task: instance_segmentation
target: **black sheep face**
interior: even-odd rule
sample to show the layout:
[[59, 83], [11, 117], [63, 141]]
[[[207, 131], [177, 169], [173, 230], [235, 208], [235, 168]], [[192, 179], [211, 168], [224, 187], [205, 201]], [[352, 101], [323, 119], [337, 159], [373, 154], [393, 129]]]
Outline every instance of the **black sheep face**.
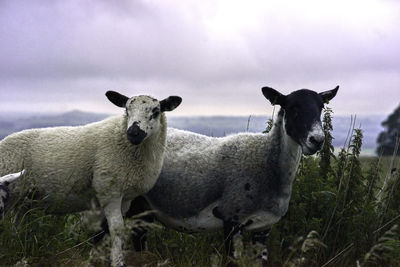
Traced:
[[281, 106], [284, 113], [284, 122], [286, 133], [297, 143], [302, 147], [303, 154], [308, 155], [312, 155], [321, 149], [325, 138], [321, 121], [321, 113], [325, 103], [328, 103], [331, 99], [335, 97], [339, 87], [337, 86], [335, 89], [319, 93], [306, 89], [297, 90], [288, 95], [283, 95], [274, 89], [267, 87], [263, 87], [262, 91], [264, 95], [273, 105], [277, 104]]

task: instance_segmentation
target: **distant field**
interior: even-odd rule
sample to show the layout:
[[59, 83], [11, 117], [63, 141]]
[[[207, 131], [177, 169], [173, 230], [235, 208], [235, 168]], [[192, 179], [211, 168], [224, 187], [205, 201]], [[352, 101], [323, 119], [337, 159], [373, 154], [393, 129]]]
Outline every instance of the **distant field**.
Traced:
[[[381, 175], [381, 178], [384, 178], [389, 170], [393, 171], [389, 169], [392, 161], [393, 160], [393, 164], [392, 168], [396, 168], [396, 169], [400, 168], [400, 156], [393, 159], [391, 156], [380, 157], [380, 163], [381, 167], [380, 171]], [[377, 156], [361, 156], [360, 161], [364, 170], [368, 169], [368, 168], [372, 162], [376, 160]]]

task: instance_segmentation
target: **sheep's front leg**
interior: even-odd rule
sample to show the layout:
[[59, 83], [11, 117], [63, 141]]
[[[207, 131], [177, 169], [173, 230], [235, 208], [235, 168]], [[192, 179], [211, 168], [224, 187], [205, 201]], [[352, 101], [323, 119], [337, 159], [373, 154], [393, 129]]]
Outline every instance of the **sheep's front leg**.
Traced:
[[125, 266], [122, 250], [123, 248], [123, 239], [122, 237], [124, 228], [123, 215], [122, 217], [121, 205], [122, 197], [116, 199], [111, 201], [104, 206], [104, 213], [106, 217], [109, 227], [111, 239], [111, 256], [112, 266]]
[[[140, 252], [146, 250], [147, 244], [146, 245], [147, 236], [147, 232], [146, 223], [153, 223], [155, 220], [154, 214], [148, 212], [152, 210], [149, 205], [143, 196], [140, 196], [131, 201], [129, 209], [125, 215], [127, 219], [128, 218], [135, 216], [137, 217], [140, 216], [139, 219], [145, 223], [136, 224], [131, 230], [131, 237], [133, 241], [134, 247], [136, 252]], [[146, 214], [144, 215], [138, 215], [140, 214]]]
[[233, 241], [234, 236], [240, 232], [239, 230], [240, 230], [237, 223], [234, 223], [230, 221], [224, 221], [224, 242], [226, 255], [231, 257], [234, 258], [235, 251]]
[[[241, 237], [241, 233], [240, 224], [230, 221], [224, 221], [223, 225], [224, 227], [224, 241], [226, 256], [230, 257], [233, 259], [237, 260], [237, 253], [236, 253], [234, 244], [233, 239], [235, 238], [239, 238], [240, 235]], [[227, 267], [235, 267], [239, 266], [234, 262], [229, 259], [228, 260]]]
[[[234, 258], [235, 255], [234, 250], [233, 237], [238, 234], [240, 234], [241, 226], [240, 228], [240, 223], [232, 221], [233, 220], [225, 220], [224, 217], [220, 211], [219, 207], [215, 207], [212, 211], [213, 215], [217, 218], [223, 220], [224, 238], [225, 252], [225, 256]], [[236, 264], [232, 262], [228, 262], [228, 266], [236, 266]]]

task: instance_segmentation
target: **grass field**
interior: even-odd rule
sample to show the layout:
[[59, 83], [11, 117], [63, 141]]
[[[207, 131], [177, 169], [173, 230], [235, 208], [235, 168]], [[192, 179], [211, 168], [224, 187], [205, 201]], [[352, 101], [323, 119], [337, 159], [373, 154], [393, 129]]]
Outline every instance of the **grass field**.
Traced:
[[[84, 228], [78, 215], [55, 216], [46, 214], [43, 210], [35, 208], [26, 209], [26, 204], [7, 214], [0, 224], [0, 266], [11, 266], [17, 264], [23, 266], [108, 266], [107, 247], [99, 249], [96, 254], [91, 239], [94, 233], [90, 233]], [[136, 253], [131, 250], [127, 250], [127, 263], [132, 266], [223, 266], [223, 237], [222, 232], [203, 234], [185, 234], [160, 227], [149, 231], [148, 252]], [[287, 239], [283, 236], [280, 227], [292, 227], [296, 224], [293, 213], [289, 212], [276, 226], [270, 238], [270, 253], [277, 249], [276, 244], [281, 252], [279, 256], [270, 255], [273, 265], [280, 266], [295, 266], [292, 261], [296, 259], [309, 229], [298, 229], [291, 234], [298, 237]], [[257, 262], [246, 249], [246, 243], [239, 262], [243, 266], [255, 266]], [[386, 177], [392, 159], [384, 156], [381, 160], [381, 166], [378, 171], [381, 182]], [[370, 167], [377, 159], [373, 157], [364, 157], [359, 160], [365, 174]], [[398, 167], [400, 159], [396, 158], [394, 162]], [[390, 224], [399, 223], [399, 217]], [[289, 210], [296, 209], [295, 205], [291, 205]], [[397, 261], [393, 266], [398, 266], [400, 261]], [[300, 205], [307, 205], [307, 203], [296, 203]], [[372, 249], [374, 243], [369, 245]], [[318, 262], [317, 266], [322, 263]]]
[[[355, 129], [348, 146], [334, 156], [332, 144], [328, 141], [317, 156], [303, 158], [293, 187], [293, 191], [288, 213], [273, 227], [268, 241], [269, 259], [270, 266], [400, 266], [400, 231], [398, 227], [400, 223], [400, 158], [360, 156], [362, 141], [362, 131]], [[107, 239], [103, 240], [103, 244], [94, 246], [91, 241], [95, 233], [88, 232], [79, 215], [56, 216], [47, 214], [36, 206], [40, 200], [27, 200], [19, 204], [0, 221], [0, 266], [109, 266]], [[128, 245], [126, 249], [127, 264], [131, 266], [224, 266], [223, 255], [223, 238], [222, 231], [208, 234], [184, 234], [158, 226], [149, 229], [148, 251], [136, 254]], [[259, 263], [252, 253], [254, 248], [246, 242], [248, 238], [245, 234], [243, 240], [235, 240], [240, 255], [236, 261], [240, 266], [255, 266]]]

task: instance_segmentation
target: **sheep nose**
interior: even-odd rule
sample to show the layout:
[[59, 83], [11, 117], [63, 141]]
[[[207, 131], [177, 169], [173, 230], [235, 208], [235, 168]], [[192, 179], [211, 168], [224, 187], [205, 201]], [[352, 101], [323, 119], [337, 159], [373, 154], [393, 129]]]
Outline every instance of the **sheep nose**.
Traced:
[[127, 132], [129, 135], [134, 136], [138, 136], [141, 130], [140, 127], [135, 124], [130, 127], [129, 128]]
[[318, 150], [321, 149], [324, 142], [325, 137], [323, 136], [310, 136], [309, 138], [309, 142], [315, 146]]
[[134, 123], [133, 125], [128, 128], [127, 133], [127, 137], [128, 139], [132, 144], [137, 145], [141, 143], [147, 135], [147, 133], [142, 130], [137, 124], [138, 123]]

